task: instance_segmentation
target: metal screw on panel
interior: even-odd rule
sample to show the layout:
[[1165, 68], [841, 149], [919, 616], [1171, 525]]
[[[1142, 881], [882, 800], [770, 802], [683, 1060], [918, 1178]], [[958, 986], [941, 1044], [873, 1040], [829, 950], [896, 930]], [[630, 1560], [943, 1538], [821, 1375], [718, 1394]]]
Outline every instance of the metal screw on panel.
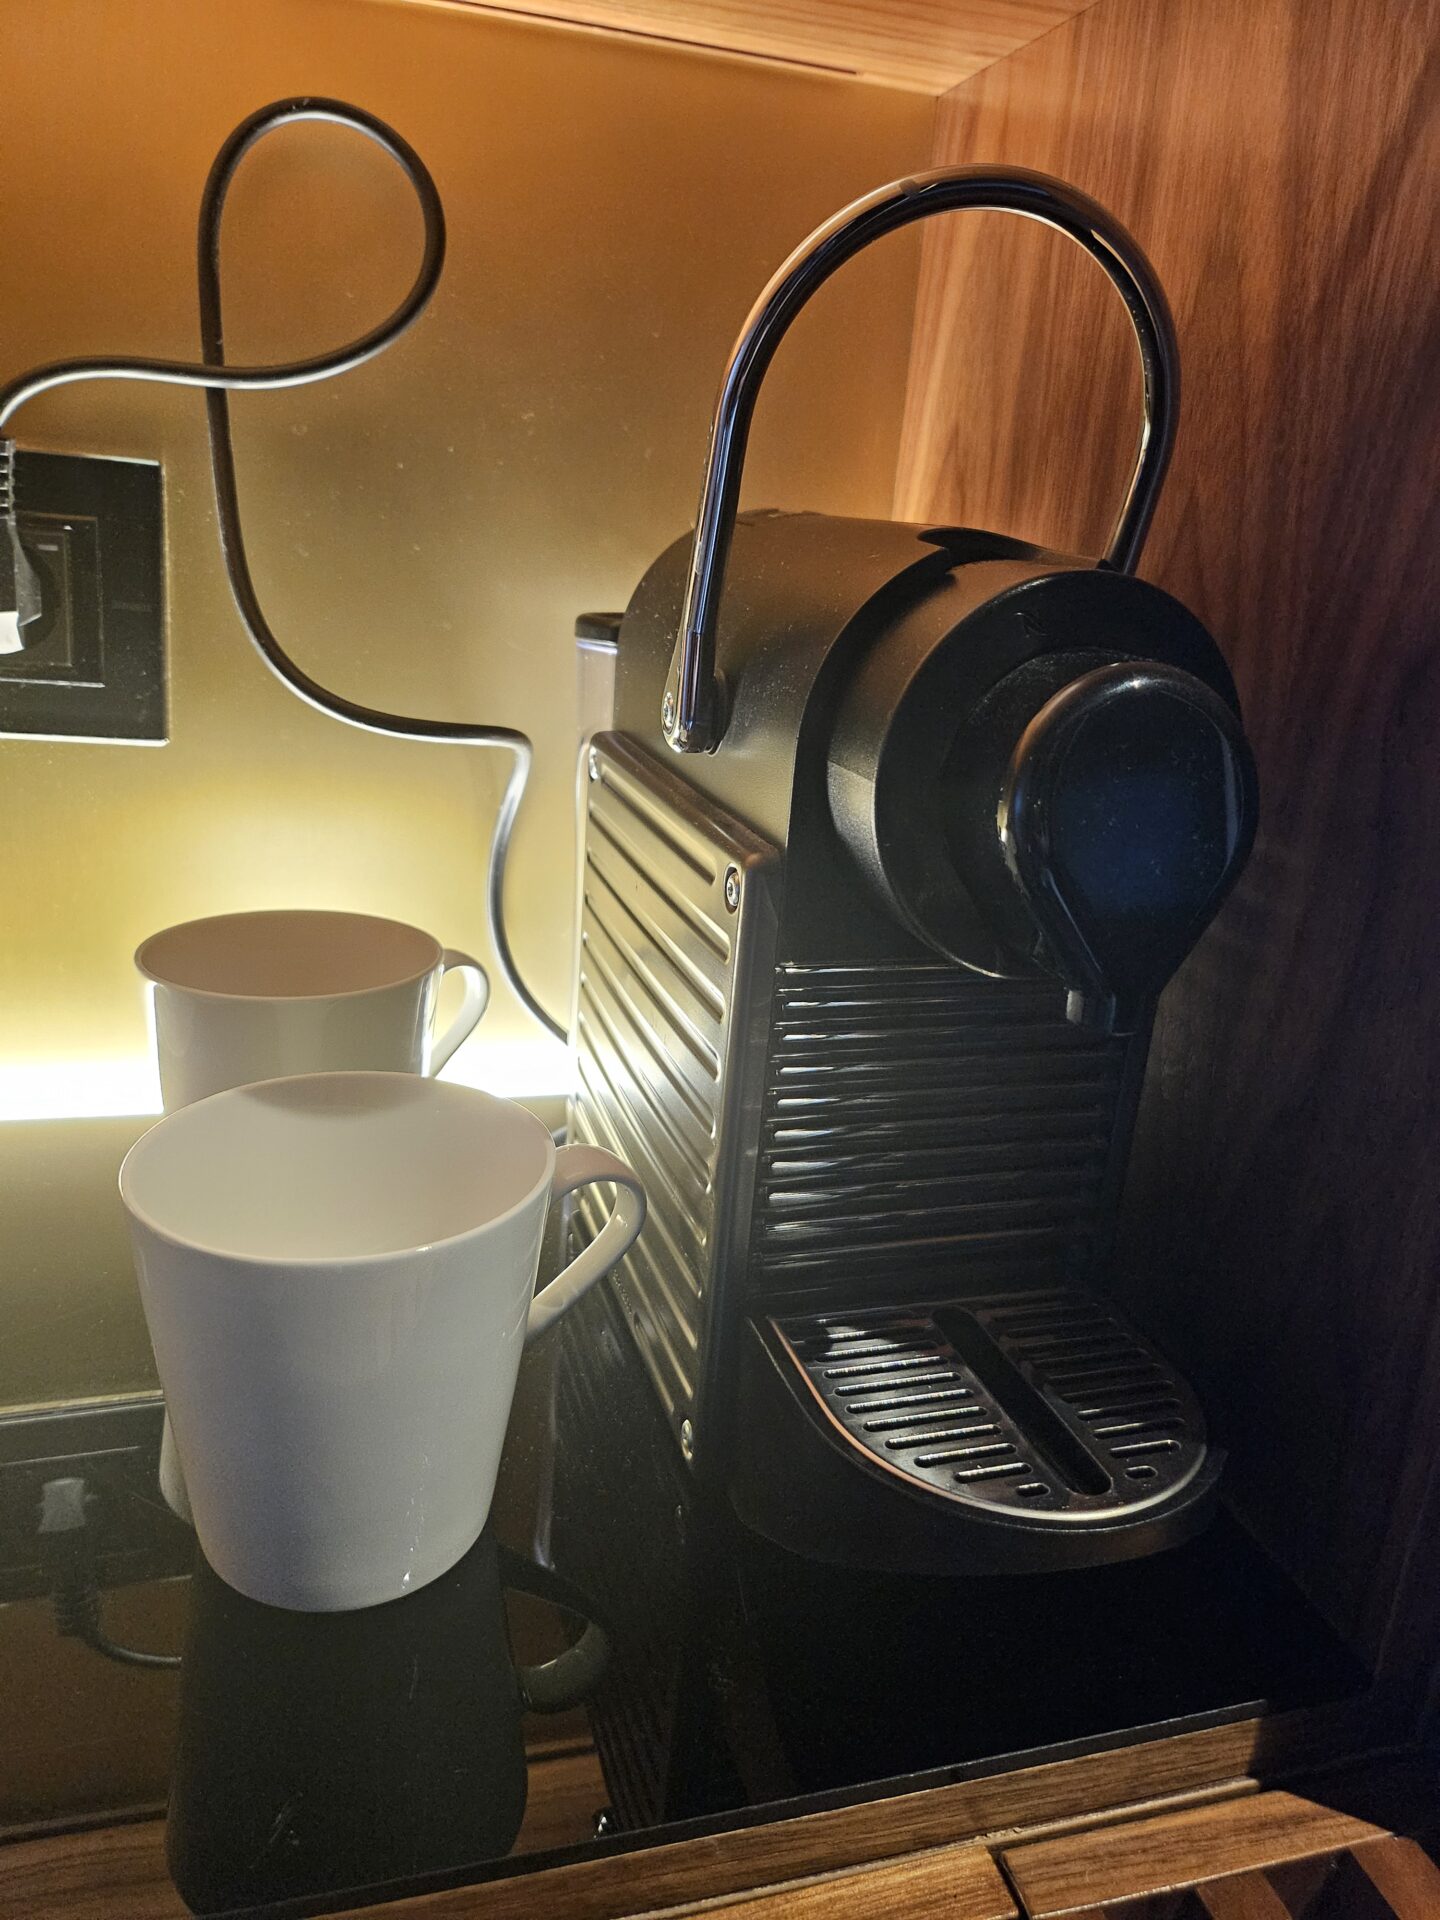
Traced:
[[693, 1458], [694, 1448], [694, 1429], [691, 1420], [687, 1418], [682, 1423], [680, 1435], [682, 1453], [687, 1462]]
[[664, 697], [662, 709], [662, 724], [668, 730], [674, 725], [676, 705], [673, 693], [667, 692]]
[[737, 911], [740, 903], [741, 893], [741, 874], [738, 866], [732, 865], [727, 869], [724, 879], [724, 897], [727, 908], [732, 912]]
[[591, 781], [598, 781], [600, 777], [600, 762], [597, 750], [593, 747], [589, 750], [588, 759], [588, 774]]

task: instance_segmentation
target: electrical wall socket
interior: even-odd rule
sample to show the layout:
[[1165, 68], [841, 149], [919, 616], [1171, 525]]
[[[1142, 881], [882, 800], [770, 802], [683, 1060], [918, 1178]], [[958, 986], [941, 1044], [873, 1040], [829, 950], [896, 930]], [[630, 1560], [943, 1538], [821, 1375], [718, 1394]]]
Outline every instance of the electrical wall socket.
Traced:
[[49, 1480], [83, 1478], [88, 1491], [87, 1520], [98, 1584], [106, 1588], [182, 1575], [191, 1570], [195, 1544], [193, 1532], [172, 1514], [158, 1489], [158, 1457], [164, 1405], [157, 1394], [126, 1401], [106, 1401], [0, 1416], [0, 1604], [43, 1596], [50, 1589], [39, 1530], [42, 1490]]
[[20, 537], [42, 586], [42, 614], [22, 652], [0, 656], [0, 734], [161, 744], [167, 739], [161, 471], [154, 463], [21, 452], [16, 455], [16, 496]]

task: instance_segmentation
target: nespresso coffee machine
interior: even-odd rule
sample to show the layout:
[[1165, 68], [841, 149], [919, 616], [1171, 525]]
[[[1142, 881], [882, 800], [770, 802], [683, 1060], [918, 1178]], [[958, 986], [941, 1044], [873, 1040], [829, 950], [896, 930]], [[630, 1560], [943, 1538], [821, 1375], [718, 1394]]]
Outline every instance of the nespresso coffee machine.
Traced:
[[[1093, 202], [1040, 175], [963, 169], [902, 180], [839, 214], [784, 265], [748, 319], [722, 383], [696, 532], [662, 554], [638, 586], [620, 626], [615, 724], [589, 746], [571, 1134], [622, 1153], [646, 1180], [651, 1218], [610, 1289], [688, 1478], [725, 1498], [752, 1531], [810, 1560], [911, 1573], [1039, 1573], [1135, 1558], [1187, 1539], [1210, 1515], [1221, 1465], [1193, 1392], [1106, 1298], [1106, 1270], [1154, 1005], [1240, 873], [1255, 831], [1256, 783], [1230, 674], [1212, 638], [1180, 604], [1133, 573], [1171, 451], [1178, 401], [1174, 336], [1159, 284], [1133, 240]], [[1133, 478], [1107, 553], [1097, 563], [983, 531], [736, 509], [747, 425], [775, 345], [815, 287], [874, 237], [932, 213], [965, 208], [1013, 211], [1064, 231], [1098, 261], [1128, 306], [1144, 372], [1144, 420]], [[601, 1217], [587, 1200], [572, 1225], [583, 1240]]]

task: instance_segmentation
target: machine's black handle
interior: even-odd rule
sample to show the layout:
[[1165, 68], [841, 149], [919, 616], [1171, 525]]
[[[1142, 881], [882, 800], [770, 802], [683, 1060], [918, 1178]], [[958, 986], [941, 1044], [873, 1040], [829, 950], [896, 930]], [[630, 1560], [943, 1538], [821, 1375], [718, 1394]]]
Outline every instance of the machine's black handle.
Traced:
[[728, 360], [713, 418], [681, 623], [664, 693], [661, 719], [666, 742], [677, 752], [711, 751], [725, 733], [724, 697], [714, 662], [717, 615], [737, 507], [747, 437], [758, 390], [777, 346], [800, 309], [836, 269], [880, 236], [931, 215], [954, 210], [1005, 211], [1035, 219], [1068, 235], [1101, 265], [1125, 302], [1136, 336], [1143, 372], [1143, 418], [1136, 461], [1121, 511], [1102, 563], [1122, 572], [1133, 572], [1154, 512], [1172, 449], [1179, 406], [1178, 355], [1172, 323], [1162, 289], [1145, 255], [1128, 232], [1089, 196], [1039, 173], [979, 166], [926, 172], [882, 187], [845, 208], [812, 234], [777, 271], [749, 316]]

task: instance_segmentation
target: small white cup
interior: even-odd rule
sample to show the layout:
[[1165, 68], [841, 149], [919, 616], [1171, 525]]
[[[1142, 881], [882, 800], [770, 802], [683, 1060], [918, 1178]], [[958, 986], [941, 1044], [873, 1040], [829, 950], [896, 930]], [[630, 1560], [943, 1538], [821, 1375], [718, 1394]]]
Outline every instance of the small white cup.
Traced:
[[[414, 1591], [448, 1571], [478, 1538], [489, 1512], [522, 1348], [629, 1250], [645, 1219], [644, 1191], [633, 1173], [609, 1153], [583, 1145], [556, 1149], [546, 1128], [524, 1109], [469, 1088], [403, 1074], [341, 1073], [278, 1080], [223, 1092], [162, 1118], [128, 1153], [120, 1173], [143, 1302], [200, 1542], [211, 1565], [232, 1587], [264, 1603], [311, 1612], [367, 1607]], [[615, 1185], [615, 1208], [601, 1233], [536, 1297], [533, 1292], [550, 1201], [590, 1181]]]
[[[148, 938], [135, 953], [136, 966], [153, 985], [156, 1043], [163, 1104], [167, 1112], [227, 1088], [282, 1076], [326, 1070], [438, 1071], [478, 1024], [489, 1000], [488, 978], [476, 960], [406, 923], [355, 913], [312, 910], [277, 910], [220, 915], [173, 926]], [[454, 967], [466, 973], [465, 1000], [444, 1033], [432, 1041], [431, 1033], [441, 980]]]

